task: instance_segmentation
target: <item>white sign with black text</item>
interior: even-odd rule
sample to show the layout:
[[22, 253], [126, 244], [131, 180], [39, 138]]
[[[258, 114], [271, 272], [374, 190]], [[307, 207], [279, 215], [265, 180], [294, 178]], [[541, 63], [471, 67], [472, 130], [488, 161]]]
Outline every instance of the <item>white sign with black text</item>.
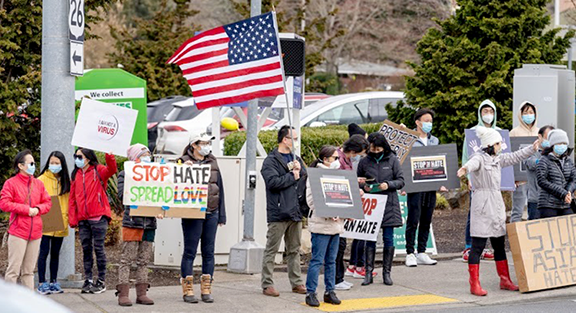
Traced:
[[377, 241], [377, 239], [384, 214], [387, 200], [387, 195], [365, 194], [362, 198], [362, 205], [365, 218], [361, 220], [359, 219], [350, 219], [345, 221], [344, 228], [344, 232], [341, 236], [345, 238], [372, 241]]

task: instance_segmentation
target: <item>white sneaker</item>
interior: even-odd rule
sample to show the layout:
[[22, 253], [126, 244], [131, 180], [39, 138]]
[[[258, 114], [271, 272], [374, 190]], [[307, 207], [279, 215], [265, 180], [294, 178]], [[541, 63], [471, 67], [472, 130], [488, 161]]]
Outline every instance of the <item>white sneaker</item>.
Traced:
[[409, 254], [406, 256], [405, 265], [408, 267], [417, 267], [418, 262], [417, 259], [416, 255], [412, 253], [413, 254]]
[[345, 281], [343, 281], [343, 283], [351, 287], [351, 289], [354, 285], [355, 284]]
[[436, 265], [437, 263], [437, 261], [432, 259], [425, 253], [420, 253], [416, 256], [417, 264], [426, 265]]
[[346, 290], [350, 290], [351, 288], [351, 286], [350, 286], [343, 281], [343, 282], [340, 283], [335, 285], [335, 289], [338, 290], [344, 291]]

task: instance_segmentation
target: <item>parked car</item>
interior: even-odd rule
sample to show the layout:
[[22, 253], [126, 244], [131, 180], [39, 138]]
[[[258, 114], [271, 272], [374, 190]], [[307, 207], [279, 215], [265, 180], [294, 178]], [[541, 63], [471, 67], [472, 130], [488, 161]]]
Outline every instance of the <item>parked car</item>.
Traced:
[[[402, 92], [384, 91], [382, 92], [371, 92], [348, 94], [331, 97], [316, 102], [306, 107], [300, 113], [301, 120], [300, 122], [301, 126], [316, 127], [331, 125], [346, 125], [352, 123], [362, 124], [363, 123], [375, 123], [384, 121], [388, 116], [385, 107], [388, 103], [395, 107], [397, 102], [405, 97]], [[267, 129], [278, 129], [284, 125], [288, 125], [288, 119], [285, 117]]]
[[173, 108], [173, 103], [185, 100], [187, 98], [184, 96], [172, 96], [155, 101], [151, 102], [147, 104], [147, 118], [148, 140], [148, 147], [151, 152], [155, 150], [158, 133], [158, 127], [159, 123], [165, 120], [167, 116]]

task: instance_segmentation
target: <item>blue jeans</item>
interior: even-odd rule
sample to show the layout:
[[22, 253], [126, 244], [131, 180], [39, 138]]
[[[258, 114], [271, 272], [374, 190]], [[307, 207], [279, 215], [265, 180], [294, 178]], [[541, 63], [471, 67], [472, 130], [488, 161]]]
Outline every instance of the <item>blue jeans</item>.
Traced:
[[532, 220], [539, 219], [540, 217], [540, 213], [538, 209], [538, 203], [530, 202], [528, 202], [528, 220]]
[[[394, 245], [394, 228], [392, 227], [384, 227], [382, 228], [383, 232], [383, 237], [384, 247], [393, 247]], [[369, 247], [375, 248], [376, 246], [376, 241], [366, 241], [366, 246]]]
[[194, 261], [197, 251], [199, 241], [201, 241], [202, 267], [202, 274], [209, 274], [213, 277], [215, 261], [214, 255], [216, 234], [218, 226], [219, 216], [218, 211], [215, 211], [210, 214], [206, 214], [205, 219], [182, 219], [182, 226], [184, 238], [184, 251], [181, 263], [181, 274], [182, 278], [193, 275], [193, 267]]
[[336, 260], [339, 244], [339, 235], [328, 235], [312, 233], [311, 242], [312, 240], [312, 255], [309, 266], [306, 283], [306, 288], [308, 293], [315, 293], [318, 285], [318, 279], [321, 265], [324, 264], [325, 269], [324, 274], [324, 279], [327, 292], [335, 290]]

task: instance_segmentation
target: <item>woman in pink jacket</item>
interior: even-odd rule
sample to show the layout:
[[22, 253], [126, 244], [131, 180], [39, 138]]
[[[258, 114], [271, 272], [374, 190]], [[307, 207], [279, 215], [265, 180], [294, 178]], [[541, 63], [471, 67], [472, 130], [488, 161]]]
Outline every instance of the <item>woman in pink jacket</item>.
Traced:
[[14, 161], [15, 176], [5, 182], [0, 195], [0, 209], [11, 213], [9, 222], [8, 235], [8, 266], [5, 276], [6, 281], [14, 283], [20, 278], [22, 285], [34, 290], [34, 270], [38, 257], [43, 228], [40, 216], [48, 213], [51, 207], [51, 199], [42, 182], [33, 177], [36, 169], [34, 159], [29, 149], [17, 154]]

